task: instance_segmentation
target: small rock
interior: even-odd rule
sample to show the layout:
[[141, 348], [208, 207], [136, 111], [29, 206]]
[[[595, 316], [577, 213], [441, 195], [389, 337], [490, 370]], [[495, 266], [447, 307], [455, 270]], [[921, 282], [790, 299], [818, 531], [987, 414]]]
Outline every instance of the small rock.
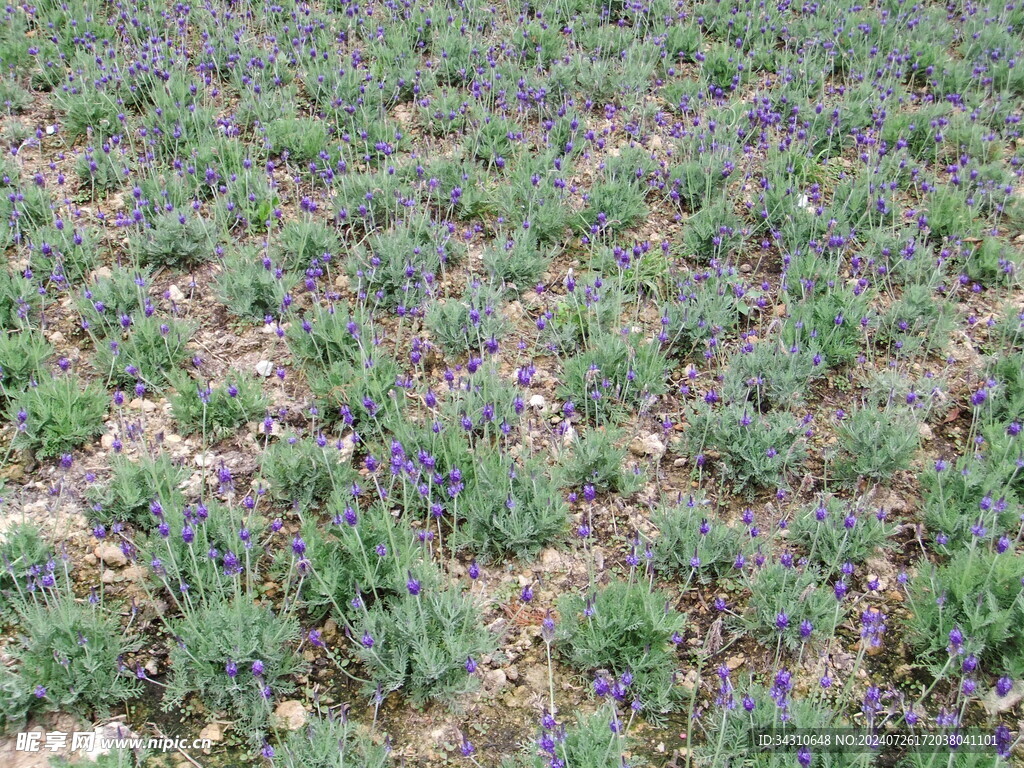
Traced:
[[196, 455], [194, 460], [196, 465], [200, 467], [208, 467], [214, 462], [215, 458], [211, 452], [204, 452]]
[[484, 688], [489, 692], [496, 692], [500, 691], [508, 685], [506, 673], [500, 669], [495, 669], [484, 672], [483, 681]]
[[562, 434], [561, 441], [562, 447], [567, 449], [571, 447], [575, 440], [576, 432], [570, 423], [566, 428]]
[[520, 676], [519, 670], [517, 666], [513, 665], [508, 667], [506, 671], [506, 675], [507, 679], [514, 682], [519, 680]]
[[529, 406], [534, 409], [541, 410], [545, 407], [546, 403], [546, 399], [543, 395], [537, 394], [531, 397], [529, 401]]
[[547, 666], [542, 664], [536, 664], [527, 668], [523, 674], [525, 686], [530, 689], [536, 692], [547, 691], [549, 687], [548, 670]]
[[118, 580], [118, 576], [116, 572], [110, 569], [104, 569], [101, 575], [101, 582], [104, 584], [113, 584]]
[[215, 722], [211, 722], [200, 731], [198, 738], [208, 740], [212, 743], [217, 743], [223, 741], [224, 735], [224, 727], [221, 723]]
[[1024, 697], [1024, 682], [1019, 680], [1014, 682], [1010, 691], [1004, 696], [1000, 697], [995, 689], [990, 690], [982, 699], [983, 704], [990, 715], [997, 715], [1008, 711], [1014, 708]]
[[541, 551], [539, 557], [541, 565], [546, 569], [551, 570], [560, 568], [562, 563], [562, 558], [559, 552], [555, 549], [550, 547]]
[[145, 568], [139, 565], [131, 565], [123, 571], [123, 576], [125, 580], [136, 582], [142, 582], [146, 579], [147, 573]]
[[338, 634], [338, 626], [335, 620], [332, 618], [326, 621], [323, 628], [322, 633], [324, 639], [329, 640], [333, 639]]
[[255, 372], [260, 376], [265, 378], [271, 376], [274, 370], [273, 362], [266, 360], [260, 360], [255, 367]]
[[748, 263], [742, 263], [739, 268], [741, 273], [748, 274], [752, 271], [752, 266]]
[[106, 565], [117, 568], [124, 567], [127, 563], [127, 558], [120, 548], [114, 544], [109, 542], [105, 542], [98, 545], [94, 550], [96, 557]]
[[115, 439], [114, 435], [108, 433], [104, 433], [101, 437], [101, 447], [106, 450], [112, 449]]
[[354, 433], [346, 436], [341, 439], [341, 446], [339, 452], [339, 461], [342, 463], [348, 463], [352, 458], [355, 451], [355, 439]]
[[303, 727], [306, 723], [307, 715], [301, 701], [295, 700], [289, 700], [280, 703], [276, 708], [274, 713], [278, 723], [287, 730], [294, 731]]
[[934, 436], [932, 428], [928, 424], [922, 423], [918, 425], [919, 434], [922, 440], [927, 441], [931, 441]]
[[629, 446], [630, 452], [638, 456], [649, 456], [659, 461], [664, 455], [667, 449], [660, 436], [655, 433], [652, 433], [642, 438], [638, 437], [631, 442]]
[[12, 463], [0, 469], [0, 481], [7, 480], [16, 482], [22, 480], [25, 476], [25, 467], [19, 463]]
[[168, 434], [164, 436], [164, 440], [165, 444], [170, 445], [178, 445], [182, 443], [182, 436], [175, 434]]
[[159, 667], [156, 659], [150, 658], [144, 666], [146, 673], [151, 676], [156, 676], [159, 672]]
[[742, 666], [745, 662], [745, 657], [742, 655], [736, 655], [730, 657], [726, 659], [726, 665], [729, 670], [734, 670]]
[[168, 298], [175, 303], [183, 302], [186, 298], [184, 294], [179, 287], [175, 285], [171, 285], [168, 290]]

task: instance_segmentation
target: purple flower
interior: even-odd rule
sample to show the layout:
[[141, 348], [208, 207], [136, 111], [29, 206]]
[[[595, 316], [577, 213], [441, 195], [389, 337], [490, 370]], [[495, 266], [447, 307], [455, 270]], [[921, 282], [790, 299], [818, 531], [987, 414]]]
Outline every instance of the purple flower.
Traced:
[[997, 680], [996, 689], [998, 696], [1003, 697], [1009, 694], [1013, 687], [1013, 680], [1007, 676], [1003, 676]]
[[420, 581], [414, 578], [410, 573], [406, 585], [408, 591], [410, 595], [415, 596], [419, 595], [421, 591], [421, 585]]

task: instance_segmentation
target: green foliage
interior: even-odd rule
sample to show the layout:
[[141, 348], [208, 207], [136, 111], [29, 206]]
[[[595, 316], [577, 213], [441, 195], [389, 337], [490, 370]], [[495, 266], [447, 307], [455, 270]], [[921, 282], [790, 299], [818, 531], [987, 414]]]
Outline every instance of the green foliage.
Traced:
[[434, 300], [426, 311], [426, 324], [434, 340], [449, 353], [456, 354], [482, 349], [488, 342], [495, 343], [507, 333], [509, 323], [501, 311], [501, 296], [498, 290], [489, 286], [477, 283], [469, 287], [461, 300]]
[[241, 318], [261, 321], [270, 316], [281, 314], [284, 298], [295, 282], [273, 266], [268, 259], [262, 259], [256, 249], [242, 247], [229, 251], [222, 261], [222, 269], [215, 282], [218, 297], [232, 315]]
[[[697, 765], [718, 764], [747, 768], [786, 768], [795, 762], [794, 753], [782, 750], [752, 748], [758, 737], [801, 729], [810, 731], [850, 726], [848, 721], [823, 703], [820, 697], [809, 695], [796, 695], [793, 689], [793, 673], [783, 668], [774, 673], [771, 686], [751, 684], [741, 693], [730, 680], [727, 690], [718, 695], [724, 705], [716, 707], [715, 714], [706, 718], [704, 742], [694, 750]], [[813, 764], [822, 768], [863, 768], [872, 762], [862, 754], [812, 749]]]
[[1017, 272], [1021, 261], [1021, 255], [995, 237], [986, 237], [968, 256], [966, 262], [966, 274], [973, 280], [985, 285], [994, 285], [1009, 282]]
[[[943, 550], [947, 548], [958, 549], [976, 537], [970, 530], [978, 526], [986, 530], [989, 535], [999, 536], [1006, 532], [1015, 532], [1019, 524], [1019, 515], [1016, 510], [1019, 504], [1018, 494], [1008, 485], [1006, 472], [1001, 472], [990, 456], [979, 460], [974, 457], [964, 457], [951, 467], [944, 461], [937, 462], [922, 474], [925, 523]], [[1014, 468], [1008, 474], [1015, 475]]]
[[159, 390], [168, 384], [173, 372], [188, 359], [190, 353], [186, 346], [195, 329], [195, 324], [173, 318], [164, 319], [154, 315], [135, 318], [120, 340], [98, 341], [95, 358], [95, 367], [112, 381], [124, 386], [130, 386], [141, 380], [150, 388]]
[[[561, 726], [559, 739], [554, 750], [556, 756], [571, 768], [586, 766], [588, 768], [619, 768], [628, 763], [626, 755], [630, 750], [633, 741], [626, 732], [613, 704], [607, 704], [588, 716], [576, 711], [574, 721]], [[533, 768], [549, 768], [552, 762], [551, 754], [537, 754], [532, 761]]]
[[100, 92], [92, 88], [62, 92], [57, 97], [59, 108], [65, 113], [63, 126], [72, 139], [92, 134], [93, 139], [105, 139], [122, 132], [124, 128], [118, 117], [120, 109], [109, 93]]
[[407, 593], [391, 601], [375, 604], [353, 622], [358, 656], [372, 677], [366, 688], [367, 695], [379, 691], [385, 695], [400, 689], [418, 705], [433, 700], [451, 704], [461, 695], [475, 689], [480, 681], [467, 670], [467, 659], [478, 660], [493, 649], [495, 640], [485, 631], [481, 631], [482, 622], [479, 608], [471, 597], [456, 588], [423, 589], [417, 596]]
[[283, 768], [385, 768], [392, 764], [389, 746], [375, 743], [354, 720], [350, 720], [347, 716], [335, 716], [330, 713], [327, 717], [315, 716], [301, 729], [287, 734], [276, 750], [275, 763]]
[[287, 154], [288, 161], [303, 165], [315, 159], [325, 149], [328, 142], [328, 136], [324, 121], [314, 118], [284, 117], [270, 120], [263, 127], [267, 142], [273, 155], [281, 156]]
[[188, 212], [171, 211], [158, 214], [150, 222], [150, 226], [142, 232], [138, 238], [133, 238], [135, 252], [142, 266], [166, 267], [178, 270], [191, 269], [212, 257], [214, 240], [212, 226], [200, 217]]
[[[305, 557], [309, 561], [310, 575], [302, 581], [302, 593], [308, 607], [318, 611], [331, 607], [349, 613], [351, 601], [359, 594], [378, 600], [399, 595], [406, 589], [406, 580], [413, 570], [422, 575], [421, 581], [437, 581], [427, 578], [426, 569], [420, 568], [421, 552], [411, 532], [396, 525], [390, 511], [377, 504], [364, 511], [353, 508], [340, 494], [336, 494], [330, 505], [332, 514], [330, 527], [311, 517], [303, 523], [300, 534], [306, 545]], [[281, 552], [278, 558], [278, 568], [289, 568], [292, 554]]]
[[8, 606], [18, 590], [26, 588], [32, 567], [42, 567], [52, 557], [52, 548], [41, 536], [39, 528], [30, 523], [22, 522], [13, 525], [4, 532], [0, 545], [0, 615], [5, 614]]
[[406, 397], [396, 382], [401, 373], [399, 365], [383, 351], [380, 356], [372, 357], [361, 363], [339, 360], [323, 370], [311, 368], [307, 372], [310, 388], [316, 399], [323, 417], [329, 422], [341, 420], [360, 429], [391, 422], [402, 412]]
[[115, 614], [107, 613], [102, 606], [76, 601], [71, 594], [65, 593], [45, 602], [31, 602], [21, 607], [22, 644], [15, 654], [19, 661], [22, 686], [38, 695], [38, 685], [45, 690], [42, 702], [33, 702], [33, 707], [106, 715], [112, 708], [137, 695], [142, 685], [133, 673], [124, 667], [124, 655], [137, 649], [142, 642], [138, 637], [129, 639], [120, 626]]
[[677, 505], [659, 507], [651, 516], [659, 532], [654, 544], [654, 561], [660, 571], [675, 575], [696, 576], [702, 583], [722, 579], [734, 571], [734, 563], [738, 554], [745, 550], [749, 540], [743, 530], [725, 524], [717, 519], [710, 507], [711, 502], [704, 497], [690, 494]]
[[343, 305], [333, 306], [323, 306], [318, 304], [306, 313], [301, 323], [295, 322], [288, 330], [288, 341], [290, 352], [304, 364], [326, 368], [337, 362], [360, 362], [373, 343], [372, 334], [362, 314], [352, 314], [349, 308]]
[[238, 174], [226, 185], [227, 193], [219, 199], [218, 218], [228, 229], [237, 230], [251, 234], [265, 232], [272, 229], [276, 220], [275, 212], [280, 204], [280, 199], [264, 172], [253, 169], [248, 169]]
[[715, 260], [725, 261], [741, 239], [742, 223], [733, 211], [729, 203], [723, 200], [711, 204], [701, 209], [686, 220], [683, 235], [683, 244], [686, 255], [694, 257], [702, 263], [710, 263]]
[[[796, 567], [777, 563], [769, 563], [757, 570], [748, 580], [750, 595], [746, 612], [738, 619], [740, 626], [766, 645], [773, 646], [780, 643], [790, 649], [797, 649], [804, 643], [822, 637], [829, 637], [834, 633], [836, 622], [842, 618], [838, 605], [822, 576], [813, 566]], [[812, 630], [806, 638], [802, 636], [801, 626], [805, 632], [808, 624]]]
[[825, 574], [832, 576], [838, 575], [843, 564], [849, 562], [857, 564], [862, 563], [881, 549], [890, 549], [892, 545], [888, 538], [895, 532], [895, 526], [887, 521], [884, 510], [873, 512], [859, 502], [843, 502], [833, 497], [814, 505], [809, 505], [800, 512], [789, 527], [789, 540], [801, 548], [811, 562], [822, 565]]
[[391, 231], [373, 235], [365, 246], [354, 252], [349, 258], [349, 268], [360, 291], [365, 291], [371, 300], [387, 307], [402, 306], [409, 307], [418, 306], [429, 292], [443, 265], [456, 261], [458, 254], [445, 229], [440, 226], [421, 221], [413, 224], [405, 224]]
[[927, 210], [927, 219], [930, 229], [929, 233], [932, 239], [939, 240], [967, 237], [976, 234], [978, 227], [965, 194], [951, 186], [940, 186], [931, 194]]
[[550, 259], [543, 251], [535, 236], [528, 232], [505, 240], [502, 244], [495, 243], [485, 248], [482, 258], [484, 267], [493, 283], [504, 288], [514, 286], [517, 291], [521, 292], [536, 285], [550, 264]]
[[648, 214], [649, 210], [645, 202], [646, 192], [644, 187], [627, 179], [611, 179], [595, 183], [587, 197], [587, 206], [577, 214], [572, 224], [578, 234], [592, 237], [621, 232], [630, 229], [640, 223]]
[[721, 158], [687, 160], [672, 167], [669, 176], [671, 188], [670, 196], [691, 212], [696, 212], [708, 205], [718, 196], [727, 178]]
[[76, 173], [83, 184], [88, 186], [93, 192], [108, 193], [118, 188], [125, 183], [127, 163], [109, 151], [97, 151], [88, 147], [83, 154], [79, 155], [76, 161]]
[[108, 399], [104, 389], [91, 382], [84, 382], [77, 376], [66, 374], [57, 376], [45, 375], [38, 382], [10, 402], [7, 410], [8, 416], [18, 427], [13, 441], [16, 448], [34, 450], [39, 456], [58, 456], [84, 444], [103, 431], [103, 420], [107, 412]]
[[296, 270], [308, 268], [313, 261], [327, 254], [337, 256], [341, 250], [341, 240], [333, 229], [317, 221], [290, 221], [282, 227], [277, 238], [277, 253], [285, 268], [289, 270]]
[[263, 393], [259, 380], [231, 369], [226, 375], [222, 384], [216, 387], [199, 383], [181, 370], [170, 377], [176, 391], [170, 398], [173, 414], [182, 434], [201, 434], [219, 440], [232, 434], [240, 425], [262, 418], [270, 402]]
[[790, 317], [783, 330], [783, 337], [788, 345], [809, 350], [821, 355], [824, 364], [830, 367], [841, 366], [852, 362], [860, 350], [860, 343], [865, 334], [862, 321], [870, 317], [868, 297], [865, 292], [858, 294], [846, 287], [838, 287], [821, 289], [816, 287], [790, 308]]
[[10, 114], [19, 113], [25, 111], [32, 102], [32, 94], [23, 88], [18, 83], [6, 79], [0, 80], [0, 105], [5, 113]]
[[54, 353], [54, 349], [40, 332], [25, 329], [19, 332], [11, 332], [0, 335], [0, 394], [7, 398], [13, 397], [26, 388], [43, 370], [43, 365]]
[[948, 301], [936, 295], [928, 284], [914, 284], [906, 287], [898, 301], [894, 302], [880, 319], [879, 336], [881, 340], [891, 343], [894, 348], [902, 353], [909, 354], [939, 350], [947, 344], [950, 334], [955, 327], [954, 308]]
[[742, 315], [746, 313], [746, 305], [740, 297], [742, 293], [733, 269], [713, 265], [711, 270], [695, 273], [679, 280], [675, 286], [673, 300], [662, 309], [663, 327], [667, 344], [674, 354], [688, 356], [701, 350], [710, 340], [731, 332], [738, 326]]
[[895, 472], [908, 468], [914, 455], [920, 444], [918, 422], [913, 413], [905, 408], [893, 407], [880, 411], [869, 405], [857, 409], [840, 421], [838, 428], [839, 446], [844, 455], [837, 460], [837, 470], [840, 475], [850, 479], [865, 477], [877, 480], [889, 479]]
[[0, 733], [12, 732], [24, 726], [28, 715], [35, 702], [35, 698], [31, 690], [27, 688], [21, 676], [4, 665], [0, 667]]
[[595, 276], [593, 281], [568, 292], [557, 304], [554, 312], [546, 312], [537, 324], [541, 332], [540, 338], [551, 352], [573, 353], [585, 347], [601, 336], [615, 329], [621, 318], [625, 296], [621, 290], [607, 285], [603, 279]]
[[666, 390], [667, 361], [656, 340], [642, 343], [617, 333], [607, 333], [593, 340], [590, 348], [565, 361], [561, 387], [557, 390], [559, 397], [573, 402], [579, 411], [589, 420], [596, 423], [619, 419], [630, 410], [648, 405]]
[[798, 407], [803, 404], [809, 384], [825, 373], [820, 358], [808, 350], [786, 349], [779, 344], [768, 341], [751, 345], [732, 357], [726, 370], [723, 385], [723, 392], [727, 400], [736, 404], [746, 403], [753, 409], [760, 411]]
[[992, 416], [1010, 421], [1020, 421], [1024, 416], [1024, 352], [1006, 352], [993, 359], [988, 366], [988, 376], [998, 384], [989, 391], [988, 407], [992, 409]]
[[53, 202], [50, 195], [44, 187], [36, 186], [26, 186], [21, 189], [16, 201], [13, 206], [17, 215], [16, 224], [21, 233], [31, 234], [53, 223], [54, 219], [53, 208]]
[[700, 401], [691, 413], [687, 435], [690, 451], [701, 454], [712, 450], [717, 452], [719, 461], [726, 477], [732, 480], [740, 490], [748, 493], [758, 488], [779, 487], [785, 485], [788, 473], [802, 462], [806, 449], [801, 436], [800, 421], [787, 412], [777, 411], [760, 414], [747, 404], [729, 405], [715, 409]]
[[72, 284], [83, 280], [96, 266], [98, 261], [99, 237], [95, 230], [89, 227], [70, 227], [61, 220], [54, 225], [49, 225], [38, 228], [32, 234], [32, 243], [42, 257], [47, 269], [54, 275], [61, 275]]
[[629, 583], [616, 580], [584, 599], [575, 595], [565, 595], [558, 603], [561, 622], [558, 631], [557, 646], [573, 666], [585, 673], [600, 669], [619, 677], [628, 672], [632, 675], [631, 694], [640, 700], [649, 717], [668, 712], [679, 691], [673, 686], [677, 664], [672, 641], [674, 635], [681, 632], [685, 624], [685, 617], [673, 609], [669, 597], [663, 593], [651, 591], [645, 582]]
[[950, 632], [958, 628], [964, 639], [963, 653], [974, 653], [990, 673], [1005, 673], [1015, 678], [1024, 673], [1024, 604], [1021, 600], [1021, 581], [1024, 577], [1024, 560], [1011, 551], [1000, 554], [976, 546], [957, 552], [948, 563], [929, 570], [925, 569], [911, 582], [909, 595], [911, 615], [908, 625], [910, 644], [921, 653], [922, 660], [934, 669], [942, 668], [949, 656]]
[[525, 561], [565, 530], [568, 519], [567, 509], [544, 463], [536, 460], [520, 464], [495, 451], [478, 456], [474, 466], [473, 479], [467, 490], [467, 499], [460, 498], [459, 510], [461, 519], [460, 538], [476, 551], [501, 555], [512, 554]]
[[149, 303], [146, 287], [151, 284], [151, 276], [148, 271], [138, 272], [116, 266], [108, 277], [100, 277], [91, 286], [84, 290], [78, 302], [78, 308], [85, 326], [101, 336], [120, 334], [123, 330], [121, 323], [123, 317], [131, 318], [142, 314]]
[[500, 158], [509, 159], [515, 154], [517, 141], [522, 135], [522, 128], [512, 121], [502, 117], [487, 117], [477, 129], [473, 144], [473, 153], [476, 158], [489, 163], [493, 163]]
[[[162, 706], [165, 711], [173, 710], [194, 694], [209, 710], [226, 713], [234, 722], [234, 727], [252, 743], [258, 743], [268, 731], [275, 698], [294, 690], [294, 676], [303, 672], [307, 664], [293, 650], [301, 630], [297, 620], [274, 613], [271, 609], [245, 597], [229, 600], [215, 600], [200, 606], [174, 623], [175, 642], [170, 644], [170, 673]], [[253, 673], [253, 662], [261, 662], [263, 669], [259, 676]], [[235, 676], [229, 674], [230, 665], [234, 666]]]
[[[20, 275], [12, 275], [5, 269], [0, 269], [0, 330], [6, 331], [21, 327], [25, 327], [31, 323], [40, 303], [40, 296], [29, 280]], [[0, 232], [4, 231], [0, 226]]]
[[338, 449], [322, 436], [315, 438], [302, 438], [292, 437], [274, 442], [262, 454], [261, 474], [269, 484], [272, 495], [279, 500], [288, 501], [300, 509], [309, 506], [311, 502], [326, 499], [336, 488], [347, 487], [355, 478], [355, 473], [350, 467], [341, 463]]
[[136, 461], [123, 454], [114, 455], [111, 460], [111, 478], [106, 484], [90, 486], [86, 494], [91, 506], [90, 517], [106, 525], [119, 521], [129, 522], [143, 528], [151, 527], [156, 522], [150, 510], [150, 502], [157, 501], [165, 508], [181, 505], [183, 498], [178, 487], [187, 474], [184, 468], [174, 463], [168, 454], [162, 452], [154, 455], [141, 454]]
[[[239, 509], [209, 498], [205, 501], [184, 507], [180, 502], [164, 506], [159, 511], [161, 523], [166, 524], [166, 530], [152, 524], [144, 534], [136, 534], [134, 540], [138, 547], [138, 561], [149, 566], [151, 584], [167, 599], [172, 600], [182, 611], [191, 611], [198, 604], [237, 593], [240, 580], [234, 566], [229, 566], [236, 550], [240, 550], [235, 563], [250, 576], [259, 568], [262, 551], [260, 532], [266, 523], [260, 516], [252, 515], [240, 520]], [[239, 536], [243, 528], [252, 534], [246, 547]]]
[[571, 447], [571, 452], [557, 471], [562, 485], [578, 488], [591, 484], [597, 492], [613, 492], [629, 497], [643, 486], [645, 476], [638, 466], [628, 467], [626, 461], [628, 440], [624, 431], [610, 426], [589, 428], [575, 435]]

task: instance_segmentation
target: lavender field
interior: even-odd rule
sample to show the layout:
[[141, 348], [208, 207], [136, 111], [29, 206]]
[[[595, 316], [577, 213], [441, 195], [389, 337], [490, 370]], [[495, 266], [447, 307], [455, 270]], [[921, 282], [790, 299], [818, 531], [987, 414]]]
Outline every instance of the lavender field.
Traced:
[[[911, 4], [910, 0], [556, 0], [550, 3], [243, 0], [46, 0], [4, 7], [0, 36], [0, 610], [0, 767], [80, 765], [302, 768], [746, 768], [994, 768], [1024, 764], [1024, 133], [1024, 6], [1018, 0]], [[52, 731], [209, 741], [172, 749], [46, 747]]]

